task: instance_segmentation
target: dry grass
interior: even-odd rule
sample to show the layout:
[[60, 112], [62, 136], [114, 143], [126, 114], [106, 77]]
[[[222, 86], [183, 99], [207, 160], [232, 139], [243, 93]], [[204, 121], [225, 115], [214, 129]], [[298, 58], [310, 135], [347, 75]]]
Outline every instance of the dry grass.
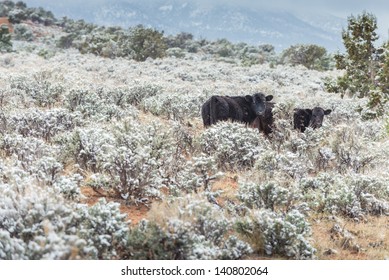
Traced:
[[[171, 203], [166, 199], [153, 203], [149, 212], [147, 213], [146, 218], [151, 221], [157, 222], [158, 224], [163, 225], [167, 223], [170, 217], [179, 217], [190, 222], [190, 221], [196, 217], [192, 216], [184, 217], [180, 214], [180, 207], [189, 203], [189, 200], [197, 198], [198, 196], [199, 200], [204, 199], [199, 195], [193, 194], [188, 197], [183, 197], [181, 201], [175, 201]], [[236, 195], [238, 188], [237, 175], [233, 173], [226, 173], [223, 177], [214, 182], [211, 188], [213, 192], [214, 191], [222, 191], [221, 195], [216, 199], [219, 204], [222, 208], [227, 200], [236, 200]]]
[[219, 205], [223, 207], [225, 202], [228, 200], [233, 201], [237, 200], [236, 199], [236, 195], [238, 190], [238, 175], [234, 173], [227, 172], [222, 178], [214, 182], [212, 186], [212, 191], [222, 191], [221, 196], [216, 199]]
[[[317, 255], [317, 259], [328, 260], [376, 260], [389, 259], [389, 217], [367, 217], [366, 221], [358, 223], [351, 221], [337, 219], [337, 221], [332, 220], [327, 217], [323, 217], [316, 219], [312, 222], [313, 240], [313, 246], [318, 250]], [[336, 224], [340, 226], [341, 232], [332, 230]]]
[[145, 205], [141, 204], [137, 205], [126, 205], [125, 200], [119, 199], [114, 199], [108, 195], [106, 196], [102, 193], [96, 192], [93, 188], [84, 186], [80, 189], [85, 198], [81, 201], [89, 206], [94, 205], [100, 198], [104, 198], [108, 201], [116, 202], [120, 204], [120, 209], [121, 213], [123, 213], [127, 215], [126, 221], [131, 221], [131, 225], [138, 225], [139, 221], [145, 218], [150, 208]]

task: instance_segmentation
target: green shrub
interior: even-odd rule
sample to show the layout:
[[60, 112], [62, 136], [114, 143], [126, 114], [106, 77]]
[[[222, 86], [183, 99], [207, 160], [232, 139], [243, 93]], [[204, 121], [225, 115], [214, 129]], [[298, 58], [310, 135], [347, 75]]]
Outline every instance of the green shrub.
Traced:
[[329, 66], [329, 56], [328, 58], [326, 48], [315, 45], [294, 45], [283, 51], [281, 58], [281, 63], [288, 63], [292, 65], [303, 65], [309, 69], [322, 70], [328, 70]]
[[137, 61], [144, 61], [149, 57], [154, 59], [157, 58], [161, 58], [165, 56], [167, 47], [163, 39], [163, 32], [160, 32], [154, 29], [148, 28], [143, 27], [141, 24], [131, 29], [130, 33], [130, 48], [132, 53], [131, 57]]

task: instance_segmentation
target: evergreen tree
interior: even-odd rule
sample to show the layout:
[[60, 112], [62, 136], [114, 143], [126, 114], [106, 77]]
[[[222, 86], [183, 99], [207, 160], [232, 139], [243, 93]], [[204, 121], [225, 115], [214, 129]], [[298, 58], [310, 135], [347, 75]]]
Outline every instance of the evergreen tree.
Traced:
[[343, 42], [346, 49], [346, 54], [338, 54], [335, 56], [337, 68], [346, 70], [345, 75], [338, 80], [339, 85], [343, 91], [347, 90], [353, 95], [357, 94], [360, 97], [368, 96], [370, 90], [374, 87], [377, 69], [378, 50], [375, 48], [374, 43], [378, 38], [376, 31], [377, 27], [377, 21], [375, 16], [366, 12], [361, 15], [348, 17], [348, 26], [347, 30], [343, 30], [342, 35]]
[[348, 92], [352, 95], [369, 98], [369, 108], [376, 110], [373, 116], [382, 115], [384, 111], [383, 105], [388, 101], [389, 93], [389, 42], [384, 44], [382, 47], [376, 48], [374, 44], [379, 37], [376, 32], [377, 26], [377, 21], [375, 16], [369, 13], [365, 12], [357, 17], [351, 16], [348, 20], [348, 28], [341, 33], [346, 50], [346, 54], [338, 54], [335, 56], [337, 69], [345, 69], [345, 75], [337, 79], [337, 88], [343, 93]]
[[12, 48], [11, 35], [9, 32], [9, 27], [6, 25], [0, 25], [0, 52], [8, 52], [12, 51]]

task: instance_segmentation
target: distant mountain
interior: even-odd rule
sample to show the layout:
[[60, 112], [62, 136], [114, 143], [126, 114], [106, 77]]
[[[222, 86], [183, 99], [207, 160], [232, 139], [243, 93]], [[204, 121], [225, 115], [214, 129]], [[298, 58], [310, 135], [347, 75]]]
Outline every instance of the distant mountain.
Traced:
[[182, 32], [192, 33], [196, 38], [215, 39], [225, 38], [233, 42], [244, 42], [255, 45], [262, 44], [273, 44], [277, 50], [281, 50], [291, 45], [300, 43], [309, 44], [315, 44], [323, 46], [329, 51], [343, 50], [341, 31], [347, 20], [327, 14], [297, 14], [287, 10], [252, 9], [246, 6], [240, 6], [224, 4], [213, 4], [205, 5], [198, 2], [187, 2], [180, 0], [156, 0], [152, 1], [116, 0], [100, 0], [96, 1], [84, 2], [66, 1], [61, 4], [48, 4], [44, 7], [53, 11], [57, 17], [66, 16], [77, 19], [81, 19], [101, 25], [107, 26], [112, 25], [128, 27], [140, 24], [162, 30], [167, 34], [176, 34]]

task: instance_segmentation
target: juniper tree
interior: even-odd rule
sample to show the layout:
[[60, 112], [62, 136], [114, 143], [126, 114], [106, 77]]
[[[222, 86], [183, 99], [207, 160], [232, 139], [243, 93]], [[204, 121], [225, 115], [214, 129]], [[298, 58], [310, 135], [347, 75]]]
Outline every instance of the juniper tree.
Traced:
[[8, 26], [4, 25], [0, 25], [0, 52], [8, 52], [12, 51], [12, 48], [11, 35], [9, 32]]
[[346, 70], [345, 75], [338, 79], [338, 84], [343, 91], [347, 90], [353, 95], [357, 95], [360, 97], [365, 97], [369, 95], [370, 90], [374, 87], [377, 68], [377, 60], [379, 56], [379, 50], [374, 46], [374, 42], [379, 38], [376, 32], [377, 26], [377, 18], [372, 14], [365, 12], [361, 15], [349, 17], [347, 30], [343, 30], [342, 35], [343, 42], [346, 50], [346, 54], [339, 54], [335, 55], [336, 63], [336, 68]]

